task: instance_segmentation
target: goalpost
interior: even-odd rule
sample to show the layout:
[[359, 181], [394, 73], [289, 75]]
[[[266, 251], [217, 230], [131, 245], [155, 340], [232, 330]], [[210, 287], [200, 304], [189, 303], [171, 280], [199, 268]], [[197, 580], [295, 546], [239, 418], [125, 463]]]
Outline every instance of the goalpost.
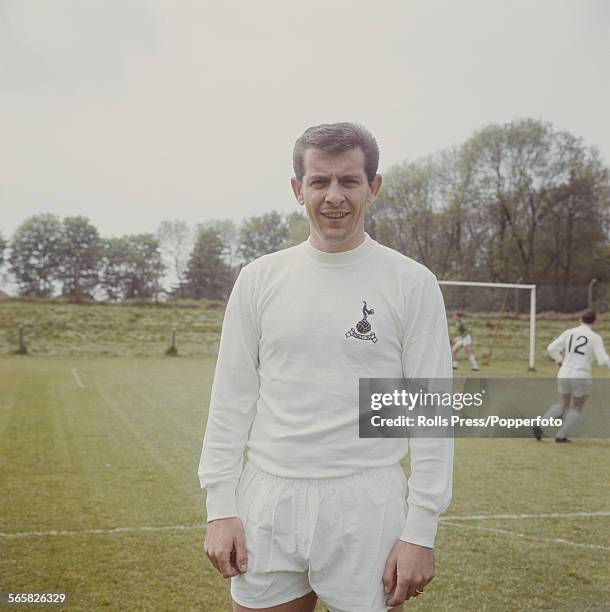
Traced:
[[529, 337], [529, 370], [535, 370], [535, 342], [536, 320], [536, 285], [530, 284], [502, 283], [477, 282], [459, 281], [439, 281], [440, 285], [466, 286], [483, 287], [505, 289], [522, 289], [530, 291], [530, 314]]

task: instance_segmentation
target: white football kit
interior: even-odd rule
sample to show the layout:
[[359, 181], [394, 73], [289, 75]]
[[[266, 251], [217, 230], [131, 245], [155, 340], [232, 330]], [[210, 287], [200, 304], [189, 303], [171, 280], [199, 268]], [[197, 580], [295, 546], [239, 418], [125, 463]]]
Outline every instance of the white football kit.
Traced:
[[576, 327], [566, 330], [548, 345], [547, 350], [550, 356], [557, 362], [563, 361], [558, 373], [558, 391], [563, 394], [572, 394], [577, 397], [590, 395], [592, 387], [592, 365], [595, 360], [601, 365], [607, 365], [610, 369], [610, 358], [605, 349], [603, 341], [600, 335], [593, 331], [589, 325], [583, 323]]
[[[314, 589], [332, 611], [385, 612], [382, 572], [392, 546], [398, 539], [433, 548], [439, 516], [451, 499], [453, 450], [452, 438], [359, 438], [358, 378], [452, 378], [451, 355], [444, 303], [437, 280], [427, 268], [366, 236], [364, 242], [350, 251], [335, 253], [320, 252], [308, 242], [256, 259], [242, 269], [227, 303], [199, 471], [201, 486], [207, 489], [207, 520], [239, 516], [245, 529], [249, 570], [231, 579], [233, 599], [249, 607], [268, 607], [293, 600]], [[399, 463], [408, 451], [411, 465], [407, 504]], [[247, 448], [248, 462], [242, 474], [243, 450]]]

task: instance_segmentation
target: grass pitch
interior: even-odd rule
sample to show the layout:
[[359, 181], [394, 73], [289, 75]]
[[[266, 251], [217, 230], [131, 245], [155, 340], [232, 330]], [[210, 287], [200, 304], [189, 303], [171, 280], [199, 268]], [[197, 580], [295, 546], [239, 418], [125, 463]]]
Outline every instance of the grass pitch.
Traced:
[[[193, 305], [179, 309], [8, 302], [0, 306], [0, 426], [0, 591], [68, 592], [70, 610], [196, 610], [222, 612], [231, 610], [228, 584], [209, 563], [202, 550], [205, 516], [197, 472], [222, 313], [215, 305]], [[610, 600], [607, 566], [610, 559], [610, 494], [607, 483], [610, 460], [610, 441], [600, 438], [575, 440], [570, 446], [525, 439], [456, 439], [454, 499], [439, 528], [436, 551], [437, 577], [422, 597], [407, 604], [406, 609], [433, 611], [604, 610]], [[548, 317], [538, 321], [537, 372], [527, 372], [527, 320], [507, 320], [496, 337], [493, 366], [482, 368], [481, 376], [552, 377], [557, 371], [544, 355], [544, 346], [575, 319]], [[476, 351], [481, 363], [491, 343], [494, 325], [470, 317]], [[12, 356], [17, 323], [24, 323], [30, 356]], [[163, 358], [172, 324], [178, 328], [179, 358]], [[606, 315], [597, 327], [609, 343], [610, 317]], [[470, 375], [467, 361], [461, 360], [458, 375]], [[596, 368], [595, 376], [608, 377], [610, 372]]]
[[[219, 612], [230, 611], [228, 582], [220, 577], [202, 553], [204, 506], [196, 475], [214, 363], [213, 358], [91, 358], [1, 356], [0, 361], [0, 477], [3, 495], [0, 499], [0, 591], [68, 591], [72, 610], [199, 610]], [[454, 499], [440, 527], [436, 551], [438, 576], [419, 600], [408, 603], [413, 610], [602, 610], [610, 598], [607, 569], [610, 558], [609, 515], [543, 517], [539, 514], [610, 512], [610, 497], [607, 485], [610, 445], [606, 439], [577, 439], [571, 446], [530, 439], [503, 440], [457, 439], [456, 446]], [[520, 515], [535, 515], [528, 518], [472, 519], [477, 515]]]

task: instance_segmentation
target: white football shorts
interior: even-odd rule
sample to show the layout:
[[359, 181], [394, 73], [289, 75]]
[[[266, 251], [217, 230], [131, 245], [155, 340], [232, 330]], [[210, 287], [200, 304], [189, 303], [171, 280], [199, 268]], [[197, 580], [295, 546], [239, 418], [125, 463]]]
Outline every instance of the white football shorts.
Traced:
[[382, 576], [389, 553], [401, 534], [405, 524], [407, 508], [406, 500], [407, 482], [403, 469], [398, 463], [387, 467], [371, 468], [352, 476], [323, 479], [285, 478], [263, 472], [248, 462], [243, 471], [236, 493], [238, 513], [245, 530], [248, 562], [247, 572], [231, 578], [231, 593], [234, 601], [248, 608], [265, 608], [288, 602], [314, 591], [331, 612], [385, 612], [391, 608], [385, 604]]
[[454, 344], [454, 347], [460, 347], [471, 346], [472, 344], [472, 339], [470, 334], [469, 334], [457, 339]]
[[581, 378], [557, 377], [557, 384], [558, 392], [563, 395], [570, 394], [576, 397], [580, 397], [589, 396], [592, 391], [592, 378]]

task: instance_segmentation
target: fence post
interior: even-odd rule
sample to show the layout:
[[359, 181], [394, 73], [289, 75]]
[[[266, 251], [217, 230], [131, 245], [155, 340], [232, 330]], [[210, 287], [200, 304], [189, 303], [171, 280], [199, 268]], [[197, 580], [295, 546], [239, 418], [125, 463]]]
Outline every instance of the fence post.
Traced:
[[172, 326], [171, 345], [166, 351], [166, 355], [171, 356], [177, 356], [178, 352], [176, 346], [176, 326], [174, 323]]
[[25, 354], [27, 353], [27, 349], [25, 343], [23, 329], [23, 325], [19, 323], [18, 328], [18, 348], [16, 352], [19, 354]]

